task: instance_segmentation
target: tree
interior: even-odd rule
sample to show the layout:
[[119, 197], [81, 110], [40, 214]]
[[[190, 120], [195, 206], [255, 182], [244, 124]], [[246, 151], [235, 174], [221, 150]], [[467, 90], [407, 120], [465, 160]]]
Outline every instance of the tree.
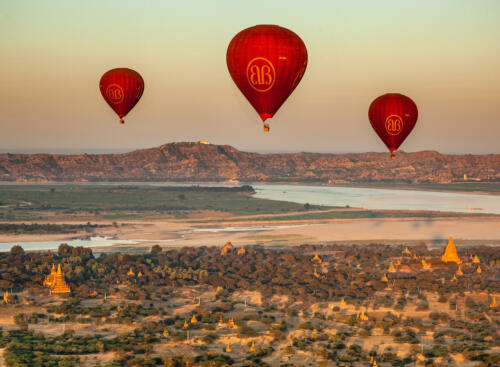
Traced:
[[17, 245], [16, 245], [11, 248], [10, 253], [15, 256], [20, 256], [24, 255], [24, 250], [21, 246]]

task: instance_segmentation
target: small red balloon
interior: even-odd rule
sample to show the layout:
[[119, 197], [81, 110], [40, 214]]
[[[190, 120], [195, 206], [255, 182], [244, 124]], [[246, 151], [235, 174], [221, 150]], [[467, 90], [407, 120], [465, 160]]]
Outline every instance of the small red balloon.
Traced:
[[371, 125], [377, 134], [390, 150], [392, 159], [394, 156], [393, 152], [398, 149], [403, 142], [413, 129], [417, 121], [418, 115], [418, 110], [416, 105], [409, 97], [396, 93], [389, 93], [376, 98], [371, 104], [369, 108], [368, 114]]
[[[305, 71], [307, 64], [307, 51], [304, 43], [299, 36], [290, 30], [276, 25], [259, 25], [245, 29], [238, 33], [231, 41], [228, 47], [226, 57], [229, 72], [234, 82], [260, 116], [263, 122], [274, 115], [299, 83]], [[266, 123], [264, 127], [265, 131], [269, 131], [269, 127]]]
[[125, 68], [117, 68], [108, 71], [100, 78], [100, 90], [102, 95], [111, 108], [116, 112], [119, 117], [122, 124], [124, 123], [123, 117], [127, 115], [130, 110], [135, 106], [142, 96], [144, 89], [144, 81], [140, 74], [131, 69]]

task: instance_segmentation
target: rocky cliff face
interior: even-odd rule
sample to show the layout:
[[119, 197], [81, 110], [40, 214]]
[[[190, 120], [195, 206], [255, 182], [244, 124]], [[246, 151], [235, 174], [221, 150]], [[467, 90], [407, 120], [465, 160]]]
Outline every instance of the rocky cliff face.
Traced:
[[0, 154], [0, 181], [23, 182], [71, 181], [76, 182], [124, 181], [139, 181], [202, 182], [207, 181], [220, 182], [233, 180], [243, 182], [333, 183], [404, 182], [413, 183], [426, 182], [439, 183], [458, 182], [466, 180], [489, 181], [500, 181], [500, 155], [445, 155], [432, 151], [425, 151], [413, 153], [398, 153], [396, 159], [391, 160], [388, 153], [336, 154], [303, 153], [285, 154], [264, 154], [241, 152], [230, 146], [223, 146], [194, 143], [169, 143], [156, 148], [141, 150], [120, 154], [89, 155], [15, 154]]

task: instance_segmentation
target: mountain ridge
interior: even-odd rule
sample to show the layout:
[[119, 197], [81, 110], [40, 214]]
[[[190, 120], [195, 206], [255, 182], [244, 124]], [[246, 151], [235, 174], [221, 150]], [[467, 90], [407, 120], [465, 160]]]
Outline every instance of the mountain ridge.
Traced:
[[319, 183], [375, 183], [379, 182], [410, 183], [443, 183], [475, 181], [488, 182], [500, 182], [500, 154], [476, 155], [469, 154], [459, 155], [447, 155], [432, 151], [424, 151], [411, 153], [397, 152], [396, 159], [391, 160], [388, 153], [347, 153], [343, 154], [303, 152], [293, 153], [257, 153], [240, 151], [229, 145], [216, 145], [193, 142], [180, 142], [178, 143], [167, 143], [157, 147], [136, 150], [124, 153], [90, 154], [65, 155], [61, 154], [20, 154], [4, 153], [0, 154], [0, 182], [190, 182], [220, 182]]

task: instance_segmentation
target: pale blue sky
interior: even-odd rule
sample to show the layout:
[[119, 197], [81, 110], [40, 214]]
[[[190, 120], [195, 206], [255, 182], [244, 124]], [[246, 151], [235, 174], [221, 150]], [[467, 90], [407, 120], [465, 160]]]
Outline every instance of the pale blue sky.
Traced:
[[[500, 153], [500, 0], [381, 1], [201, 1], [21, 1], [0, 0], [0, 151], [43, 151], [48, 152], [122, 150], [155, 146], [172, 141], [189, 141], [205, 139], [218, 144], [228, 144], [244, 150], [265, 151], [319, 151], [340, 152], [385, 151], [385, 147], [372, 130], [367, 118], [367, 108], [374, 97], [387, 92], [401, 92], [414, 99], [420, 110], [418, 125], [400, 149], [408, 151], [431, 149], [449, 153]], [[308, 49], [309, 66], [300, 85], [271, 121], [271, 134], [262, 133], [260, 119], [232, 82], [225, 65], [225, 52], [230, 39], [242, 28], [265, 23], [289, 27], [303, 39]], [[115, 115], [102, 99], [98, 89], [98, 81], [103, 72], [115, 67], [130, 67], [141, 73], [147, 85], [142, 100], [127, 117], [125, 126], [120, 126]]]

